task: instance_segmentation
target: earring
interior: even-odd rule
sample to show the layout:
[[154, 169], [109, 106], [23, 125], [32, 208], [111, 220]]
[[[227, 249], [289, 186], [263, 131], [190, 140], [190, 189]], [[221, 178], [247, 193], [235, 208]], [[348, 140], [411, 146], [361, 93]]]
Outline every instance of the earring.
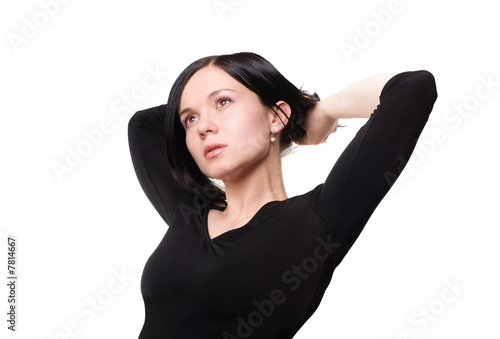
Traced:
[[275, 135], [273, 134], [270, 139], [270, 140], [273, 144], [276, 140]]

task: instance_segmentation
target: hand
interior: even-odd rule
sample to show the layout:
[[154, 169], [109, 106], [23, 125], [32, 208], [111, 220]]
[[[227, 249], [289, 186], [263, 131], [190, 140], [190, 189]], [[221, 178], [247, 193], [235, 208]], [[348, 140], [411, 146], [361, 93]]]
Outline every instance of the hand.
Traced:
[[338, 118], [335, 118], [324, 109], [325, 104], [325, 100], [323, 100], [318, 102], [307, 112], [306, 119], [301, 126], [306, 131], [306, 135], [300, 140], [296, 142], [299, 145], [317, 145], [326, 141], [330, 134], [336, 132], [338, 125]]

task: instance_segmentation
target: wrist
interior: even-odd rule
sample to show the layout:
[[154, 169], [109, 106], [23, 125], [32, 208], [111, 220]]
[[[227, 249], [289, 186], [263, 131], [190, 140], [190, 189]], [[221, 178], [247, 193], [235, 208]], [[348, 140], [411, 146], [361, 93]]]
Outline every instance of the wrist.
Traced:
[[337, 119], [342, 118], [341, 109], [341, 97], [339, 93], [335, 93], [318, 102], [318, 109], [321, 113], [321, 115], [333, 121]]

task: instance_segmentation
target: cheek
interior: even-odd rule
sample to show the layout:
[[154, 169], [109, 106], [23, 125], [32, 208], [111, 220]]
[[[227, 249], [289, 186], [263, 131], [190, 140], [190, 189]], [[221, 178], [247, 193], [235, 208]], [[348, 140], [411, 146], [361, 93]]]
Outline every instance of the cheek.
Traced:
[[231, 137], [235, 145], [237, 145], [239, 151], [246, 154], [257, 152], [265, 152], [266, 148], [268, 147], [269, 135], [268, 127], [265, 120], [256, 114], [264, 114], [262, 113], [247, 114], [245, 119], [235, 119], [226, 125], [227, 130], [231, 135]]
[[263, 135], [261, 130], [254, 130], [247, 128], [244, 135], [243, 133], [238, 139], [236, 143], [238, 146], [238, 152], [242, 155], [249, 156], [263, 154], [267, 151], [268, 145], [265, 141], [266, 141], [265, 136]]

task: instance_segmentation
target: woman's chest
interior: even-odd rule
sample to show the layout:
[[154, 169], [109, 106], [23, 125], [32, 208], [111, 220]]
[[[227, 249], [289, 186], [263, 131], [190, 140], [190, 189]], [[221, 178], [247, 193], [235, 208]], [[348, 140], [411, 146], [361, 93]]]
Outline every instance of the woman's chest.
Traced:
[[327, 235], [326, 229], [313, 215], [309, 216], [308, 223], [296, 223], [297, 218], [293, 216], [268, 216], [264, 213], [261, 218], [252, 221], [240, 231], [231, 232], [214, 240], [207, 238], [207, 234], [203, 232], [203, 223], [170, 228], [148, 261], [144, 270], [142, 283], [147, 293], [144, 298], [161, 298], [167, 300], [181, 296], [198, 300], [201, 306], [212, 312], [240, 312], [250, 311], [254, 300], [269, 298], [272, 293], [282, 292], [284, 297], [286, 292], [295, 292], [299, 286], [309, 286], [313, 291], [321, 276], [324, 263], [328, 257], [328, 249], [323, 246]]

